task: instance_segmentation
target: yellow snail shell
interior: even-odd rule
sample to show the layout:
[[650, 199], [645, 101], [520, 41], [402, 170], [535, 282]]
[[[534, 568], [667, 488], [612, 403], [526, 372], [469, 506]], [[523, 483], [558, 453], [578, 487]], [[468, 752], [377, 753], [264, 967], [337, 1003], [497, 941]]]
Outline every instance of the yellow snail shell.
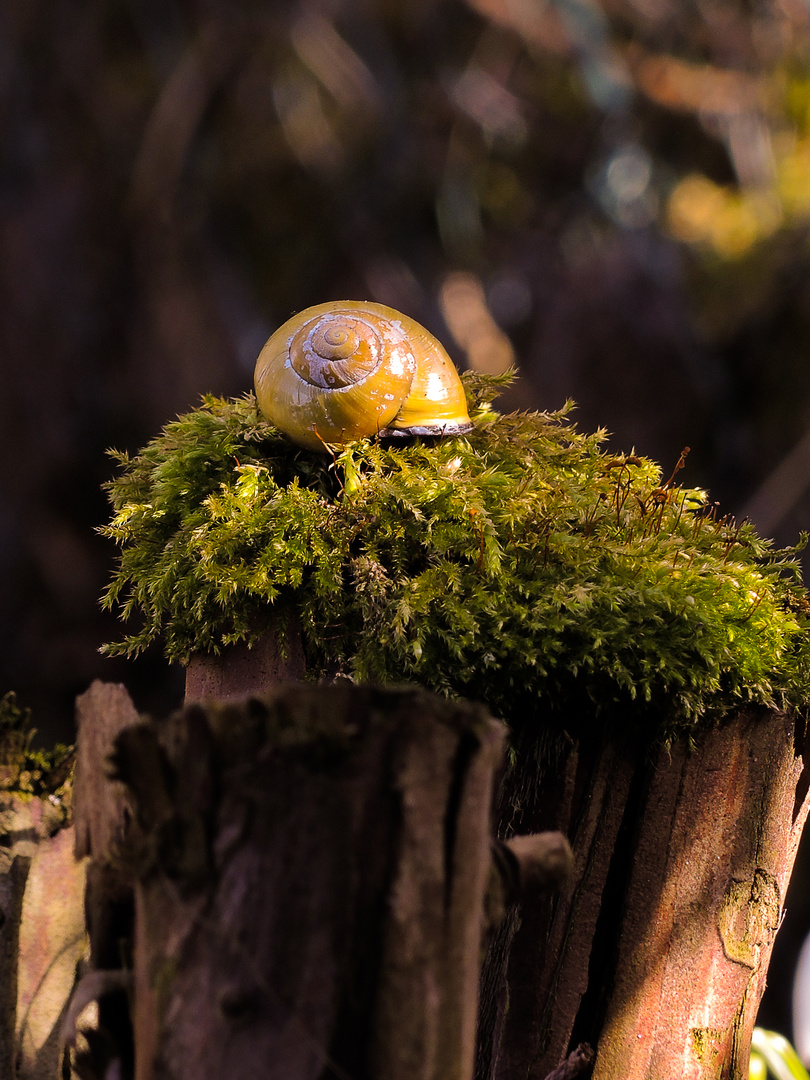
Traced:
[[266, 418], [294, 442], [309, 449], [324, 451], [327, 445], [341, 445], [369, 436], [456, 435], [471, 429], [464, 391], [455, 367], [441, 344], [417, 322], [389, 307], [374, 302], [340, 301], [308, 307], [281, 326], [268, 340], [258, 358], [255, 371], [255, 389], [259, 408]]

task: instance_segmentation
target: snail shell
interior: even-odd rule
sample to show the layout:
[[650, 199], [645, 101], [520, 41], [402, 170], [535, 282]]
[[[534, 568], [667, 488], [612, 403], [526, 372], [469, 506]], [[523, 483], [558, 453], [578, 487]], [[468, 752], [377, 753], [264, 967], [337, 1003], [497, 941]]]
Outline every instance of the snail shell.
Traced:
[[460, 434], [471, 429], [464, 391], [454, 365], [440, 343], [417, 322], [387, 306], [373, 302], [341, 301], [309, 307], [281, 326], [264, 345], [255, 368], [255, 389], [260, 412], [293, 441], [312, 450], [326, 450], [325, 444], [340, 445], [374, 435], [397, 438], [412, 435]]

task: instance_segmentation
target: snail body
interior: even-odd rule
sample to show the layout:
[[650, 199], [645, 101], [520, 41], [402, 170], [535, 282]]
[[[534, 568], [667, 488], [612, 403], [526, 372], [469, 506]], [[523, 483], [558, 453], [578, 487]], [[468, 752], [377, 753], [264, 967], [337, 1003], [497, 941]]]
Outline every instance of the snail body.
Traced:
[[255, 371], [255, 389], [259, 408], [266, 418], [298, 445], [320, 451], [371, 436], [398, 438], [414, 435], [456, 435], [471, 429], [464, 391], [455, 367], [441, 344], [414, 320], [385, 305], [372, 302], [340, 301], [309, 307], [283, 324], [268, 340], [258, 358]]

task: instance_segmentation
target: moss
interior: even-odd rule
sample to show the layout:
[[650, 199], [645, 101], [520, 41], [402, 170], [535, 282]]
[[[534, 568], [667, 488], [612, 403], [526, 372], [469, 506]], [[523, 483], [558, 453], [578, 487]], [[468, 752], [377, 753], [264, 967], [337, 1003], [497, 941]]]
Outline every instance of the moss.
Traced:
[[700, 1065], [707, 1075], [714, 1076], [723, 1065], [723, 1046], [728, 1036], [728, 1032], [721, 1029], [707, 1028], [694, 1028], [690, 1031], [694, 1055]]
[[761, 868], [757, 868], [751, 881], [732, 880], [726, 890], [718, 914], [718, 928], [724, 951], [727, 958], [755, 970], [759, 967], [761, 951], [771, 943], [779, 926], [781, 906], [781, 897], [779, 884], [776, 878]]
[[584, 716], [616, 708], [665, 739], [747, 701], [786, 706], [804, 703], [808, 685], [808, 606], [794, 551], [777, 551], [749, 525], [720, 515], [704, 492], [675, 483], [685, 455], [666, 482], [656, 464], [635, 454], [607, 456], [602, 433], [582, 434], [570, 420], [568, 408], [556, 413], [497, 415], [488, 403], [496, 388], [481, 379], [469, 383], [475, 430], [464, 438], [399, 446], [362, 441], [331, 457], [297, 449], [259, 416], [253, 396], [227, 401], [206, 396], [201, 407], [175, 420], [137, 456], [117, 455], [121, 471], [108, 487], [115, 514], [103, 532], [120, 546], [120, 559], [103, 602], [127, 623], [127, 637], [105, 647], [108, 654], [134, 655], [159, 639], [171, 660], [187, 661], [194, 651], [216, 652], [232, 642], [256, 640], [274, 619], [277, 626], [294, 617], [302, 629], [309, 667], [314, 675], [338, 667], [361, 681], [416, 682], [441, 693], [478, 698], [516, 725], [549, 710], [570, 716], [575, 702]]
[[19, 707], [14, 692], [8, 692], [0, 701], [0, 791], [9, 792], [26, 797], [47, 796], [56, 801], [69, 801], [74, 755], [72, 748], [58, 744], [50, 751], [34, 749], [31, 744], [36, 732], [30, 725], [30, 710]]

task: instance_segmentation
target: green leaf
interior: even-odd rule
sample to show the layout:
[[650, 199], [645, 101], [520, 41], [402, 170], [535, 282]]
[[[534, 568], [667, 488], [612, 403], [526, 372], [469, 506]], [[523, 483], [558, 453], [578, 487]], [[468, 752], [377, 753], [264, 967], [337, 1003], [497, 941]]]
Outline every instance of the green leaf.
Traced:
[[778, 1033], [760, 1028], [755, 1028], [752, 1035], [752, 1051], [749, 1072], [750, 1080], [760, 1080], [760, 1078], [769, 1076], [779, 1080], [810, 1080], [810, 1076], [789, 1041]]

